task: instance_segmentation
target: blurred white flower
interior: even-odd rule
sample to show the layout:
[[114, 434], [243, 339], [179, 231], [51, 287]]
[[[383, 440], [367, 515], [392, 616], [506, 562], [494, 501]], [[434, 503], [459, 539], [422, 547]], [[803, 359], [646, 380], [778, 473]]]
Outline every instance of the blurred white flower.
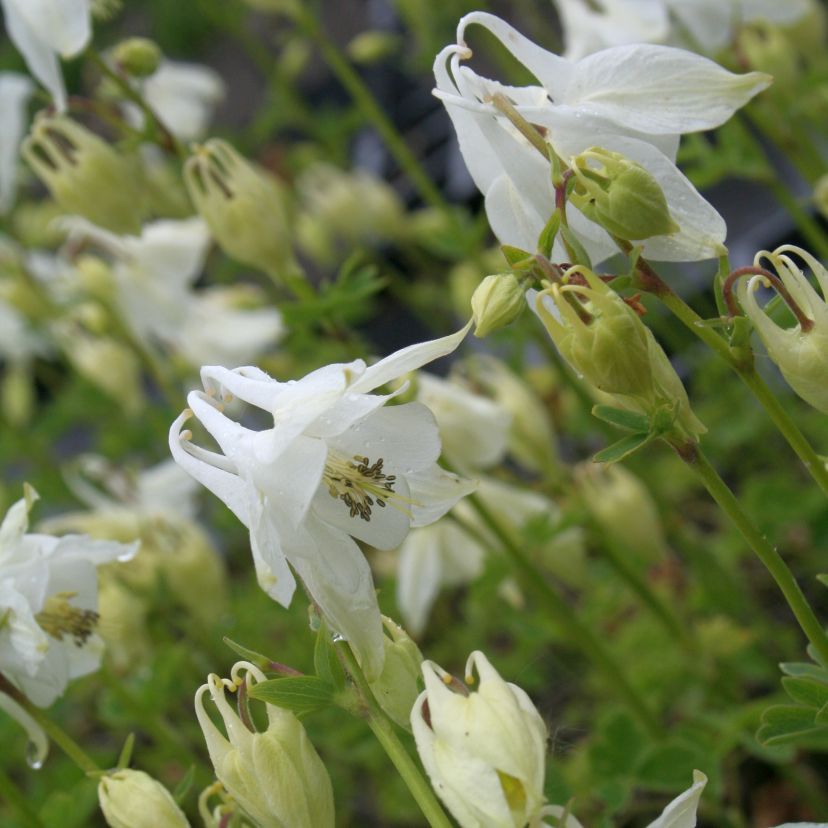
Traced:
[[81, 219], [73, 218], [64, 221], [73, 238], [90, 240], [112, 257], [116, 305], [123, 319], [141, 341], [154, 340], [182, 355], [191, 366], [209, 362], [228, 366], [256, 358], [275, 345], [284, 332], [281, 314], [274, 308], [244, 308], [239, 305], [260, 297], [252, 287], [213, 287], [197, 290], [192, 286], [202, 271], [210, 243], [210, 236], [206, 225], [200, 218], [156, 221], [145, 226], [140, 237], [115, 235]]
[[[441, 50], [434, 64], [437, 87], [434, 94], [444, 102], [454, 124], [463, 157], [478, 188], [484, 193], [490, 225], [501, 242], [534, 251], [539, 235], [556, 206], [549, 163], [494, 104], [494, 96], [503, 96], [524, 120], [541, 131], [544, 139], [565, 162], [594, 146], [617, 153], [644, 167], [660, 186], [679, 231], [647, 239], [643, 246], [645, 255], [660, 261], [688, 261], [720, 256], [726, 232], [725, 222], [712, 206], [705, 201], [674, 164], [680, 134], [712, 128], [726, 121], [736, 110], [769, 84], [771, 77], [758, 73], [734, 75], [703, 57], [682, 50], [652, 45], [617, 46], [574, 62], [544, 50], [493, 15], [475, 11], [459, 21], [456, 43]], [[481, 77], [460, 62], [472, 56], [464, 40], [467, 27], [475, 24], [485, 27], [537, 78], [539, 86], [509, 87]], [[571, 205], [568, 214], [570, 226], [595, 263], [618, 251], [608, 234]], [[554, 255], [559, 261], [567, 258], [558, 241]]]
[[38, 534], [26, 534], [29, 511], [37, 495], [29, 488], [25, 498], [12, 505], [0, 527], [0, 672], [34, 704], [43, 707], [50, 705], [64, 690], [69, 680], [96, 670], [101, 658], [101, 641], [95, 632], [97, 621], [97, 566], [110, 561], [130, 559], [137, 550], [137, 544], [126, 545], [109, 541], [94, 540], [82, 535], [71, 535], [60, 538]]
[[[221, 499], [250, 530], [251, 545], [260, 585], [272, 598], [287, 607], [296, 587], [289, 563], [337, 632], [351, 642], [369, 679], [377, 677], [383, 660], [382, 627], [370, 569], [354, 539], [387, 550], [400, 545], [411, 527], [431, 524], [474, 487], [437, 466], [440, 442], [434, 418], [423, 404], [413, 403], [383, 407], [388, 400], [405, 390], [405, 385], [386, 397], [369, 392], [455, 349], [468, 331], [468, 326], [454, 335], [405, 348], [368, 367], [363, 361], [325, 366], [294, 382], [278, 382], [256, 367], [235, 368], [203, 367], [201, 373], [205, 392], [193, 391], [188, 395], [189, 408], [171, 425], [170, 448], [177, 463]], [[227, 400], [234, 396], [267, 412], [273, 419], [272, 427], [259, 431], [248, 429], [226, 416], [216, 394]], [[182, 425], [194, 414], [221, 447], [220, 454], [195, 446]]]
[[475, 651], [469, 657], [466, 667], [468, 689], [431, 661], [423, 662], [422, 668], [425, 685], [412, 710], [411, 721], [418, 753], [436, 792], [462, 828], [519, 828], [539, 826], [544, 800], [543, 792], [547, 731], [542, 718], [525, 692], [520, 688], [503, 680], [481, 651]]
[[416, 398], [430, 409], [437, 421], [444, 455], [451, 464], [465, 473], [494, 466], [504, 458], [511, 421], [511, 414], [498, 403], [482, 395], [475, 393], [457, 378], [445, 379], [420, 371], [416, 381]]
[[3, 10], [7, 32], [11, 40], [23, 56], [30, 71], [51, 93], [58, 111], [66, 110], [67, 97], [58, 57], [69, 58], [81, 52], [89, 42], [91, 35], [91, 17], [90, 0], [0, 0]]
[[0, 214], [8, 212], [13, 205], [17, 187], [18, 167], [21, 143], [27, 128], [26, 107], [34, 87], [30, 79], [23, 75], [11, 72], [0, 72], [0, 116], [2, 123], [0, 130]]
[[[193, 63], [163, 60], [157, 71], [139, 85], [146, 102], [171, 133], [184, 142], [198, 140], [205, 135], [216, 108], [225, 96], [225, 85], [220, 75], [209, 67]], [[128, 105], [129, 118], [138, 125], [143, 122], [143, 115], [135, 106]]]

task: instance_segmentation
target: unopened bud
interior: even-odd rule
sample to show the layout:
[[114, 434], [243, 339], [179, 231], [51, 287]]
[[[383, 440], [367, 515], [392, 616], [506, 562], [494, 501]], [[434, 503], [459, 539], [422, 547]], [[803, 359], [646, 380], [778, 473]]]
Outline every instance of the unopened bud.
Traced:
[[[765, 277], [758, 275], [738, 285], [740, 303], [756, 329], [770, 357], [777, 365], [790, 386], [799, 396], [818, 410], [828, 413], [828, 306], [825, 300], [828, 295], [828, 270], [813, 256], [801, 248], [785, 245], [771, 253], [764, 251], [757, 254], [755, 261], [757, 267], [765, 258], [770, 262], [790, 295], [804, 315], [804, 321], [786, 329], [777, 325], [757, 303], [755, 291], [766, 283]], [[821, 294], [814, 288], [789, 254], [794, 254], [810, 268], [819, 286]]]
[[681, 230], [671, 216], [665, 196], [657, 180], [641, 165], [618, 153], [594, 147], [571, 159], [570, 164], [577, 182], [570, 198], [574, 205], [590, 219], [605, 228], [608, 232], [625, 240], [643, 240], [654, 236], [669, 235]]
[[471, 654], [466, 666], [468, 688], [430, 661], [423, 662], [422, 669], [426, 689], [417, 699], [411, 714], [411, 721], [418, 753], [438, 795], [461, 826], [514, 826], [539, 825], [544, 800], [543, 791], [547, 730], [542, 718], [524, 691], [515, 685], [504, 681], [482, 653], [478, 651]]
[[228, 255], [278, 278], [295, 273], [296, 265], [293, 258], [285, 194], [279, 182], [265, 170], [248, 161], [224, 141], [213, 139], [198, 148], [185, 165], [184, 176], [189, 194], [198, 211], [207, 223], [214, 237]]
[[143, 190], [136, 166], [138, 160], [123, 154], [84, 127], [65, 116], [52, 116], [41, 113], [35, 120], [30, 135], [23, 143], [21, 152], [28, 164], [47, 186], [55, 200], [64, 211], [84, 217], [99, 226], [119, 234], [139, 234], [141, 221], [146, 214], [146, 205]]
[[388, 617], [383, 616], [385, 658], [380, 676], [374, 681], [369, 683], [377, 701], [385, 712], [389, 716], [400, 726], [410, 730], [411, 709], [419, 693], [418, 679], [423, 658], [418, 647], [405, 630]]
[[588, 269], [577, 267], [566, 272], [565, 280], [579, 274], [587, 284], [556, 284], [539, 294], [530, 291], [530, 305], [542, 321], [561, 354], [579, 375], [600, 391], [612, 396], [617, 407], [640, 412], [650, 417], [671, 411], [673, 429], [678, 435], [692, 439], [707, 430], [692, 412], [686, 392], [669, 360], [649, 329], [615, 291]]
[[128, 769], [121, 769], [101, 777], [98, 787], [99, 803], [109, 828], [189, 828], [189, 822], [167, 789], [143, 771]]
[[136, 78], [144, 78], [150, 76], [156, 72], [162, 59], [162, 51], [156, 43], [146, 38], [134, 37], [123, 41], [113, 48], [112, 57], [115, 62], [123, 71]]
[[471, 306], [475, 324], [475, 336], [482, 337], [509, 324], [517, 318], [524, 308], [524, 288], [513, 273], [487, 275], [477, 288], [471, 298]]
[[[197, 692], [195, 699], [196, 714], [205, 736], [209, 754], [218, 778], [232, 797], [258, 826], [302, 828], [334, 828], [334, 807], [331, 783], [326, 769], [298, 719], [290, 711], [267, 704], [268, 728], [263, 732], [252, 731], [225, 698], [225, 688], [239, 685], [234, 680], [241, 670], [247, 671], [246, 677], [237, 681], [262, 681], [265, 677], [256, 666], [242, 661], [233, 667], [234, 681], [224, 680], [213, 673]], [[218, 729], [206, 711], [203, 700], [206, 693], [210, 695], [225, 725], [227, 737]]]

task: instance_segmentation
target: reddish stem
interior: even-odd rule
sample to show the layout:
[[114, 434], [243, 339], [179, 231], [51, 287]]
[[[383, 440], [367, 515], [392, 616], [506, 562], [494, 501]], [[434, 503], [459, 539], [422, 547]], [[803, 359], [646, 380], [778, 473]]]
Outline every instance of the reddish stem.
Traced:
[[748, 275], [760, 275], [767, 279], [776, 291], [780, 295], [796, 318], [802, 331], [806, 332], [812, 329], [814, 325], [814, 321], [807, 317], [802, 309], [796, 302], [780, 278], [775, 274], [764, 268], [757, 266], [745, 266], [732, 271], [723, 284], [722, 289], [724, 299], [731, 317], [742, 315], [734, 293], [734, 285], [741, 278]]

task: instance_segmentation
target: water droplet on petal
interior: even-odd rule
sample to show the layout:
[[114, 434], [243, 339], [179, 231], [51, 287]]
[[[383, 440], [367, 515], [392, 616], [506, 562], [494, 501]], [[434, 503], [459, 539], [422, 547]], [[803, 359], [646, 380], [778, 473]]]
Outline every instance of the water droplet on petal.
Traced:
[[25, 759], [28, 766], [33, 770], [37, 770], [41, 769], [48, 753], [48, 741], [39, 744], [31, 739], [27, 744], [25, 751]]

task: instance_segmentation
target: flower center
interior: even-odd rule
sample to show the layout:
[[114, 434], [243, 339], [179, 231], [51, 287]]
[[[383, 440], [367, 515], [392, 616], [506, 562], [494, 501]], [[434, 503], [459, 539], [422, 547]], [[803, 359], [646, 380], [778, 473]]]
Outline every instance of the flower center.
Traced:
[[76, 646], [80, 647], [84, 645], [94, 631], [99, 619], [99, 615], [96, 611], [83, 609], [72, 606], [69, 602], [78, 593], [72, 592], [60, 592], [46, 599], [43, 608], [36, 616], [37, 623], [47, 634], [62, 642], [65, 634], [72, 637]]
[[396, 475], [385, 475], [383, 469], [384, 459], [380, 458], [372, 464], [368, 457], [356, 455], [349, 459], [338, 456], [331, 452], [328, 457], [323, 474], [323, 481], [332, 497], [343, 501], [350, 511], [350, 517], [357, 517], [370, 522], [374, 505], [384, 509], [389, 499], [398, 498], [394, 490]]

